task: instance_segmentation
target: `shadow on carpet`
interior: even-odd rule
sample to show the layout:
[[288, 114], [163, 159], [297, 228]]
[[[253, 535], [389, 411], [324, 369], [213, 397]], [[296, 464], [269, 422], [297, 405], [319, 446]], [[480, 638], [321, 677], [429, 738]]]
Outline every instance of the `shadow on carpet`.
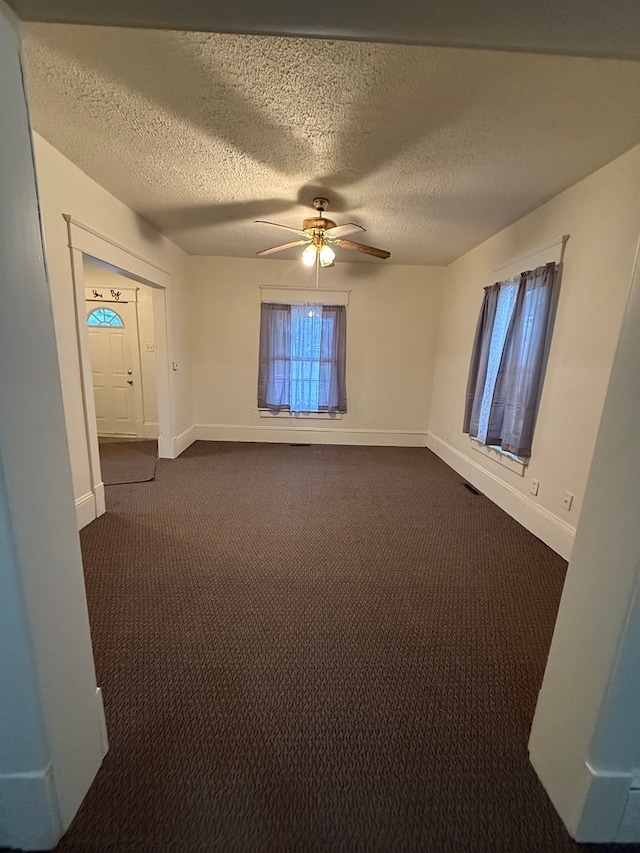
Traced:
[[102, 474], [103, 485], [114, 485], [140, 483], [154, 480], [157, 458], [157, 440], [141, 440], [139, 441], [105, 442], [101, 441], [99, 450]]

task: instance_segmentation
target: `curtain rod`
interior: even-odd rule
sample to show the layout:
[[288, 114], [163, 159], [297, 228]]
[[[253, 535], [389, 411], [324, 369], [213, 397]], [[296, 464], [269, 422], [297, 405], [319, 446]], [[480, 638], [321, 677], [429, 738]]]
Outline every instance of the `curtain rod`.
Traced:
[[513, 257], [503, 264], [493, 270], [496, 273], [516, 264], [526, 261], [526, 259], [539, 254], [558, 245], [562, 244], [559, 263], [562, 263], [566, 243], [570, 236], [569, 234], [564, 234], [544, 244], [530, 250], [518, 256]]

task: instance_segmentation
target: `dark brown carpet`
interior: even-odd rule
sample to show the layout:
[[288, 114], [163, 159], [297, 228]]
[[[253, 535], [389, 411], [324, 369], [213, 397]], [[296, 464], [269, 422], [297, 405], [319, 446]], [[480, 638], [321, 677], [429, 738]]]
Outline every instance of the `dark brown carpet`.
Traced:
[[[527, 741], [566, 568], [562, 560], [488, 500], [465, 489], [459, 476], [424, 449], [198, 443], [174, 461], [160, 460], [153, 483], [107, 490], [107, 514], [82, 531], [88, 597], [99, 682], [104, 692], [111, 750], [76, 820], [58, 847], [59, 851], [352, 851], [549, 853], [582, 849], [565, 832], [527, 760]], [[618, 849], [598, 844], [589, 850]]]
[[113, 441], [100, 441], [99, 447], [102, 478], [104, 485], [133, 484], [152, 480], [155, 474], [157, 458], [157, 440]]

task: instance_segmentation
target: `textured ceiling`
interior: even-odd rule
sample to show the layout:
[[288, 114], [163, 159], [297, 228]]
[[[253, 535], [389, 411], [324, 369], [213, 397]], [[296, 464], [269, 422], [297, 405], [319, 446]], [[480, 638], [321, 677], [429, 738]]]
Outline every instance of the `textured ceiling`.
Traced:
[[[251, 223], [266, 217], [298, 228], [315, 194], [331, 200], [329, 215], [339, 223], [352, 220], [368, 228], [363, 241], [392, 251], [391, 263], [447, 263], [640, 141], [640, 62], [328, 40], [38, 24], [24, 26], [25, 53], [32, 118], [35, 129], [86, 172], [190, 253], [246, 256], [287, 239], [283, 232]], [[362, 256], [341, 250], [339, 260], [368, 260]], [[292, 250], [273, 257], [294, 257]]]

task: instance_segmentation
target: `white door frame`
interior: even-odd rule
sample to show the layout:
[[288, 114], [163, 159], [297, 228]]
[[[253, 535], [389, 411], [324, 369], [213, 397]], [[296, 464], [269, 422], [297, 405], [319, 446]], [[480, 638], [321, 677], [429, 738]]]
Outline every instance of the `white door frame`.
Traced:
[[84, 424], [87, 441], [91, 489], [95, 503], [95, 518], [105, 512], [104, 486], [101, 473], [89, 345], [86, 322], [84, 267], [84, 255], [89, 256], [103, 266], [120, 275], [152, 287], [156, 356], [156, 386], [159, 426], [158, 453], [161, 458], [172, 458], [171, 438], [169, 358], [166, 301], [166, 291], [170, 284], [170, 273], [159, 265], [76, 220], [70, 214], [63, 214], [67, 223], [76, 313], [76, 326], [84, 416]]

